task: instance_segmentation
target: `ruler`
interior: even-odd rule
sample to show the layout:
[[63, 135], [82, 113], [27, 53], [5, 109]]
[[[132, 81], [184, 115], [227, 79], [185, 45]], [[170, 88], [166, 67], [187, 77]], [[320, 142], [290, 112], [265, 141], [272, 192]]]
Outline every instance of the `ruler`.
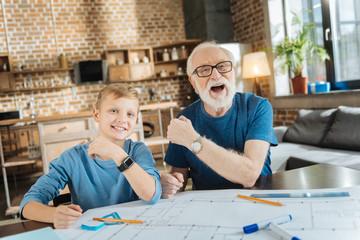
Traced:
[[348, 192], [316, 192], [312, 193], [306, 192], [308, 193], [278, 193], [258, 194], [253, 194], [249, 195], [252, 197], [259, 198], [314, 198], [333, 197], [348, 197], [350, 196]]

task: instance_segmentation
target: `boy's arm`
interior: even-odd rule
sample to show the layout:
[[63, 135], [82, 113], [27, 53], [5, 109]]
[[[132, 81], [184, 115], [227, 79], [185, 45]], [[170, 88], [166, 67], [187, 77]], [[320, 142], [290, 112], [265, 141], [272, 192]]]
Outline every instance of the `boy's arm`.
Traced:
[[[161, 187], [159, 177], [157, 179], [150, 174], [147, 170], [152, 168], [155, 169], [153, 164], [146, 163], [142, 165], [134, 161], [133, 165], [128, 169], [122, 172], [137, 195], [138, 196], [145, 201], [152, 203], [157, 201], [160, 197], [161, 193]], [[89, 144], [88, 153], [89, 156], [94, 158], [96, 154], [100, 160], [113, 159], [118, 167], [122, 162], [128, 155], [121, 147], [113, 143], [101, 136], [99, 136]], [[142, 163], [149, 157], [154, 161], [152, 158], [151, 152], [146, 146], [148, 153], [143, 149], [138, 148], [133, 150], [137, 153], [137, 159], [141, 159]], [[155, 195], [159, 194], [158, 199]]]
[[124, 175], [137, 195], [142, 199], [147, 202], [151, 201], [154, 196], [156, 192], [156, 184], [155, 179], [151, 176], [142, 168], [141, 168], [135, 161], [134, 164], [128, 169], [123, 172]]
[[82, 210], [80, 206], [71, 204], [72, 205], [63, 205], [56, 207], [51, 207], [43, 204], [37, 201], [29, 201], [23, 208], [22, 214], [25, 218], [33, 220], [42, 222], [53, 223], [55, 227], [59, 229], [66, 228], [70, 227], [74, 222], [82, 216]]

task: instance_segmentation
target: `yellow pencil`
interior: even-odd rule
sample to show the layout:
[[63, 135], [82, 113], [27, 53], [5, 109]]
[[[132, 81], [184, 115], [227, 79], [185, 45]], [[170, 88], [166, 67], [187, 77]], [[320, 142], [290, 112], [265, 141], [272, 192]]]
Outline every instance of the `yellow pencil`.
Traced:
[[283, 206], [283, 204], [276, 202], [266, 200], [262, 199], [260, 199], [252, 197], [242, 195], [238, 194], [237, 197], [249, 200], [257, 201], [260, 202], [274, 205], [279, 206]]
[[144, 222], [140, 220], [131, 220], [121, 219], [105, 218], [93, 218], [93, 220], [98, 221], [111, 222], [126, 223], [138, 224], [142, 224]]

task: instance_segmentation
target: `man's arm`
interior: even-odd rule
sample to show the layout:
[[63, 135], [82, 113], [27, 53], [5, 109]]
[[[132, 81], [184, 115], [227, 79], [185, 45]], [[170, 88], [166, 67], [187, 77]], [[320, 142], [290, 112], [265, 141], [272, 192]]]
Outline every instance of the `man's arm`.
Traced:
[[[244, 153], [239, 153], [232, 150], [228, 150], [219, 146], [210, 140], [204, 138], [202, 142], [203, 146], [199, 153], [197, 154], [198, 158], [218, 174], [232, 182], [241, 184], [246, 187], [250, 187], [254, 185], [262, 170], [268, 151], [270, 143], [260, 140], [249, 140], [245, 142]], [[169, 126], [167, 135], [169, 140], [173, 143], [181, 145], [191, 150], [191, 144], [200, 136], [194, 129], [190, 120], [183, 116], [178, 119], [173, 119]]]
[[217, 145], [213, 142], [207, 139], [203, 139], [203, 146], [201, 151], [197, 154], [198, 158], [202, 161], [218, 174], [232, 182], [241, 184], [245, 187], [252, 187], [261, 173], [268, 151], [270, 143], [260, 140], [249, 140], [245, 142], [244, 150], [243, 154], [230, 150], [225, 149]]
[[187, 184], [188, 178], [188, 169], [186, 168], [181, 168], [171, 167], [171, 171], [169, 173], [163, 174], [161, 176], [160, 182], [162, 186], [162, 198], [170, 198], [176, 194], [177, 192], [184, 191]]

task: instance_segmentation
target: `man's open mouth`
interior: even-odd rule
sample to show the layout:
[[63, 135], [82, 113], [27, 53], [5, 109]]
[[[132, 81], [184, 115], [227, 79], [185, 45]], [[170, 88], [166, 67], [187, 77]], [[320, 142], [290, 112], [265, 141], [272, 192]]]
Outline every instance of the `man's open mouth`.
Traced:
[[211, 87], [210, 90], [217, 93], [217, 92], [221, 92], [225, 87], [225, 85], [223, 84], [219, 84], [221, 85], [216, 85]]

